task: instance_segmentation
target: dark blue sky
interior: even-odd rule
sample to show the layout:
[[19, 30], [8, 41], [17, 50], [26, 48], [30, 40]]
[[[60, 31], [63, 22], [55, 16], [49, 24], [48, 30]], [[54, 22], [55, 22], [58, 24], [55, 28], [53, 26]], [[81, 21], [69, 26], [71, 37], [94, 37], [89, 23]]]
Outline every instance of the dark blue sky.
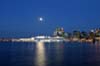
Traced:
[[[56, 27], [64, 27], [65, 31], [72, 31], [77, 29], [80, 30], [91, 30], [89, 29], [100, 27], [100, 0], [0, 0], [0, 30], [2, 31], [6, 31], [23, 32], [27, 32], [40, 33], [44, 33], [44, 34], [48, 33], [52, 33], [53, 31]], [[38, 17], [42, 17], [41, 16], [44, 18], [44, 22], [42, 23], [38, 21]]]

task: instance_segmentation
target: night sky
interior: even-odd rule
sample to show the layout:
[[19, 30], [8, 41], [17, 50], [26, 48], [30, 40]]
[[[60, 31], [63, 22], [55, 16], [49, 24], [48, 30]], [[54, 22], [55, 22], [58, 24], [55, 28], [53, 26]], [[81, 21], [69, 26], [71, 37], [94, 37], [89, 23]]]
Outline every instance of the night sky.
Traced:
[[[40, 33], [47, 34], [51, 33], [50, 34], [54, 31], [56, 27], [64, 27], [65, 31], [69, 32], [75, 30], [87, 30], [85, 31], [96, 28], [100, 28], [100, 0], [0, 0], [0, 31], [4, 31], [21, 32], [31, 32], [39, 34]], [[44, 20], [41, 22], [37, 19], [40, 17], [42, 17]]]

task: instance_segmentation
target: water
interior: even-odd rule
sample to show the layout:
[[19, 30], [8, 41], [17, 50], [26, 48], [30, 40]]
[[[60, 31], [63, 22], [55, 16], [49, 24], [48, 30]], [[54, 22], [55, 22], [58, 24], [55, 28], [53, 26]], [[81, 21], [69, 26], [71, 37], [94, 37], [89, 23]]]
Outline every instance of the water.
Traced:
[[4, 43], [0, 43], [0, 66], [76, 66], [74, 65], [79, 66], [100, 66], [100, 44], [98, 43], [94, 44], [84, 43], [44, 43], [40, 42], [36, 43], [12, 43], [8, 42], [10, 43], [2, 42]]

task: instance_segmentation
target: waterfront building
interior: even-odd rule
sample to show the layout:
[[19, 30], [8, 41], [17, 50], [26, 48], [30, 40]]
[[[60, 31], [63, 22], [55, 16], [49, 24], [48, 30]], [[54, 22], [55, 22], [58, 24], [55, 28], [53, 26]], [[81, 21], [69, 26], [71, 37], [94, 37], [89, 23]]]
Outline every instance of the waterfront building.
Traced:
[[79, 40], [81, 35], [80, 31], [73, 31], [73, 38], [78, 38]]
[[55, 30], [53, 35], [56, 36], [58, 36], [63, 37], [65, 32], [64, 33], [64, 29], [62, 28], [56, 28], [56, 30]]
[[45, 42], [60, 42], [64, 41], [62, 37], [56, 36], [56, 37], [44, 36], [36, 36], [35, 38], [35, 42], [40, 42], [38, 41]]
[[89, 33], [89, 38], [91, 39], [95, 38], [95, 31], [93, 30], [92, 29]]
[[71, 34], [67, 32], [65, 32], [63, 28], [56, 28], [56, 30], [55, 30], [53, 35], [56, 36], [62, 37], [67, 39], [71, 37]]
[[100, 29], [96, 29], [95, 34], [96, 37], [100, 37]]
[[88, 38], [88, 33], [84, 31], [82, 31], [81, 34], [81, 38], [86, 38], [84, 39]]
[[67, 32], [65, 33], [64, 34], [64, 38], [69, 39], [73, 36], [70, 35], [72, 34]]

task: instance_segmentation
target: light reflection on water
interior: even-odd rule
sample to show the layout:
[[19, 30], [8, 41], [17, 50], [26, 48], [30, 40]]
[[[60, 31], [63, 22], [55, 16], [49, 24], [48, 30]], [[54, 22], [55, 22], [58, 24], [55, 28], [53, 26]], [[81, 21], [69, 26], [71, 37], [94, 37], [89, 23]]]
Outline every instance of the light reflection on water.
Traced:
[[60, 66], [64, 58], [63, 52], [64, 54], [64, 48], [62, 42], [61, 44], [57, 43], [54, 45], [56, 46], [55, 49], [56, 53], [55, 51], [56, 56], [55, 59], [57, 60], [54, 60], [58, 63], [56, 65], [58, 66], [59, 64]]
[[47, 43], [39, 42], [37, 43], [0, 43], [0, 66], [100, 66], [100, 43], [93, 44], [87, 43], [70, 43], [72, 42], [66, 43]]
[[46, 59], [45, 56], [46, 58], [45, 54], [45, 50], [44, 43], [42, 42], [38, 42], [36, 45], [36, 51], [35, 64], [37, 66], [45, 66], [45, 61]]

